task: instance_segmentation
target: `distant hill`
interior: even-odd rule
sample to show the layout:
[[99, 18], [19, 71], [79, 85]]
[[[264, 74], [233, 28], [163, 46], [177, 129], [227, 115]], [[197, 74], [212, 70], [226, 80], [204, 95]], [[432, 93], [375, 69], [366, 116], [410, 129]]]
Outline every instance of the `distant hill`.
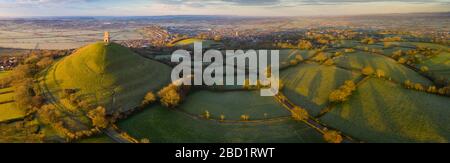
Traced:
[[72, 89], [77, 90], [77, 95], [93, 104], [105, 106], [109, 111], [120, 109], [122, 111], [128, 110], [139, 105], [145, 94], [150, 90], [156, 91], [170, 82], [170, 67], [155, 61], [144, 58], [136, 54], [127, 48], [115, 43], [111, 43], [107, 45], [103, 42], [99, 42], [79, 49], [73, 54], [65, 58], [53, 65], [47, 73], [45, 80], [47, 88], [54, 96], [58, 96], [65, 89]]
[[202, 44], [202, 48], [211, 48], [216, 49], [224, 47], [222, 43], [211, 40], [206, 40], [194, 38], [187, 38], [189, 39], [184, 39], [176, 41], [172, 43], [169, 43], [169, 46], [173, 46], [181, 48], [186, 48], [193, 49], [194, 47], [194, 43], [197, 42], [201, 42]]

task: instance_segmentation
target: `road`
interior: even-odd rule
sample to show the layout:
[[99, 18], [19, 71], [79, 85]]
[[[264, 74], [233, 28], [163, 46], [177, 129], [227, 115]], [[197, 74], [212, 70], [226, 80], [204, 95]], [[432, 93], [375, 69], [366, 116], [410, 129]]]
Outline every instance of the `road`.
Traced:
[[139, 141], [138, 141], [133, 138], [124, 136], [114, 127], [109, 127], [106, 129], [102, 130], [102, 132], [110, 138], [117, 143], [139, 143]]

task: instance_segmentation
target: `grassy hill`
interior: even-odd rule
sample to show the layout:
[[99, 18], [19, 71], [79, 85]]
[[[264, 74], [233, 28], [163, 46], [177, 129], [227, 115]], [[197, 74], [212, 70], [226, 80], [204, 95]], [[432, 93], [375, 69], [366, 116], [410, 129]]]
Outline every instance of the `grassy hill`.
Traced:
[[[115, 109], [128, 110], [138, 105], [147, 91], [156, 91], [170, 81], [170, 68], [167, 66], [158, 62], [146, 59], [134, 53], [128, 49], [117, 44], [113, 43], [107, 45], [102, 42], [89, 45], [78, 50], [71, 55], [54, 64], [46, 73], [44, 77], [44, 88], [54, 96], [58, 100], [63, 89], [74, 89], [78, 91], [76, 94], [81, 98], [85, 99], [94, 104], [103, 105], [109, 109]], [[67, 103], [62, 102], [68, 107]]]
[[195, 42], [202, 42], [202, 47], [205, 48], [212, 48], [219, 47], [223, 46], [222, 43], [217, 42], [212, 40], [206, 40], [194, 38], [187, 38], [189, 39], [184, 39], [173, 43], [169, 46], [182, 47], [186, 47], [193, 48]]
[[[280, 51], [280, 64], [284, 69], [279, 73], [284, 85], [283, 94], [291, 101], [306, 110], [326, 125], [358, 140], [369, 142], [446, 142], [450, 141], [449, 129], [449, 99], [445, 97], [407, 89], [398, 84], [408, 80], [430, 86], [432, 82], [411, 69], [386, 56], [359, 51], [334, 58], [335, 65], [323, 65], [309, 61], [298, 64], [289, 64], [296, 58], [308, 59], [315, 55], [315, 51], [285, 49]], [[293, 121], [290, 117], [290, 113], [275, 101], [274, 97], [260, 97], [258, 91], [238, 91], [242, 86], [210, 87], [215, 91], [193, 90], [177, 109], [167, 109], [155, 104], [131, 117], [118, 123], [119, 128], [137, 139], [147, 138], [154, 142], [219, 142], [223, 143], [234, 142], [323, 142], [322, 135], [302, 122]], [[170, 67], [152, 60], [148, 60], [117, 44], [96, 43], [80, 49], [71, 55], [58, 61], [46, 71], [42, 81], [45, 90], [53, 95], [57, 102], [69, 110], [79, 109], [68, 102], [61, 95], [64, 89], [77, 89], [76, 95], [83, 99], [89, 99], [90, 103], [104, 106], [110, 111], [124, 111], [139, 105], [145, 93], [151, 90], [155, 92], [170, 82]], [[362, 83], [347, 101], [341, 104], [330, 105], [329, 98], [330, 93], [342, 85], [347, 79]], [[440, 55], [421, 63], [430, 67], [430, 71], [442, 71], [445, 76], [448, 55]], [[398, 83], [372, 78], [362, 81], [361, 69], [368, 66], [384, 71], [387, 77]], [[107, 142], [112, 141], [104, 136], [83, 140], [87, 142]], [[178, 42], [179, 46], [190, 45], [197, 39], [187, 39]], [[250, 121], [242, 121], [240, 115], [250, 115]], [[322, 110], [332, 106], [331, 111], [318, 116]], [[210, 120], [203, 117], [205, 111], [210, 112]], [[335, 51], [327, 51], [325, 55], [330, 56]], [[220, 122], [220, 115], [224, 115], [225, 119]], [[85, 118], [82, 122], [89, 123], [89, 119]], [[349, 42], [346, 44], [359, 44], [356, 42]]]
[[407, 80], [409, 80], [415, 83], [420, 83], [424, 85], [432, 85], [431, 81], [423, 77], [416, 72], [398, 63], [394, 60], [390, 58], [381, 55], [366, 53], [368, 52], [357, 52], [355, 53], [345, 54], [345, 55], [335, 58], [335, 63], [336, 61], [337, 66], [358, 71], [359, 71], [366, 67], [370, 67], [376, 70], [378, 69], [384, 71], [386, 76], [392, 78], [392, 80], [402, 83]]
[[354, 80], [361, 75], [356, 73], [346, 70], [338, 68], [334, 66], [325, 66], [314, 63], [308, 63], [306, 64], [301, 64], [287, 69], [282, 71], [280, 75], [281, 79], [285, 85], [283, 92], [291, 101], [298, 105], [307, 109], [309, 113], [315, 116], [319, 114], [321, 110], [327, 106], [329, 100], [329, 94], [334, 90], [341, 86], [346, 80]]
[[337, 106], [333, 110], [322, 117], [321, 121], [332, 127], [336, 128], [361, 140], [369, 142], [449, 142], [450, 138], [450, 116], [450, 102], [448, 97], [439, 96], [417, 91], [404, 89], [400, 86], [384, 80], [376, 79], [370, 79], [359, 87], [354, 93], [348, 102]]

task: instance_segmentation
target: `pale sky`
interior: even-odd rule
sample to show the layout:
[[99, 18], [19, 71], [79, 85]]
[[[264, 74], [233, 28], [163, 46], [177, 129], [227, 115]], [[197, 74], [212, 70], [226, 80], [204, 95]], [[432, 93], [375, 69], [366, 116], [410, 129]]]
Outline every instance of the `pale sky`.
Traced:
[[437, 12], [450, 12], [450, 0], [0, 0], [0, 16], [7, 17], [40, 16], [142, 16], [165, 15], [229, 15], [252, 16], [300, 16], [323, 15], [347, 15], [366, 14], [389, 13]]

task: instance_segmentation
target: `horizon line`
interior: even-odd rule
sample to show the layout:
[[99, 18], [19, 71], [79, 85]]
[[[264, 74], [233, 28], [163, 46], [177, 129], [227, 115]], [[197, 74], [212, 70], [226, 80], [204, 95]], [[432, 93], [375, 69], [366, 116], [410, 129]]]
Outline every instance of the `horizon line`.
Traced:
[[401, 14], [405, 15], [410, 14], [450, 14], [450, 11], [441, 12], [437, 11], [439, 12], [429, 11], [431, 12], [414, 12], [382, 13], [378, 13], [356, 14], [343, 14], [329, 15], [323, 14], [307, 15], [287, 16], [289, 15], [282, 16], [284, 15], [276, 16], [267, 16], [261, 15], [263, 16], [251, 15], [239, 15], [217, 14], [188, 14], [184, 15], [176, 14], [170, 15], [172, 14], [164, 15], [122, 15], [124, 16], [116, 15], [77, 15], [55, 16], [46, 15], [28, 16], [1, 16], [0, 14], [0, 18], [8, 18], [12, 19], [17, 18], [74, 18], [79, 17], [81, 18], [86, 17], [84, 18], [93, 17], [114, 17], [118, 18], [123, 17], [121, 18], [132, 17], [165, 17], [174, 16], [178, 17], [189, 16], [202, 16], [223, 17], [253, 17], [257, 18], [258, 17], [262, 18], [267, 17], [265, 18], [276, 17], [283, 17], [287, 18], [292, 17], [290, 18], [301, 17], [331, 17], [352, 16], [363, 16], [384, 15], [397, 15]]

